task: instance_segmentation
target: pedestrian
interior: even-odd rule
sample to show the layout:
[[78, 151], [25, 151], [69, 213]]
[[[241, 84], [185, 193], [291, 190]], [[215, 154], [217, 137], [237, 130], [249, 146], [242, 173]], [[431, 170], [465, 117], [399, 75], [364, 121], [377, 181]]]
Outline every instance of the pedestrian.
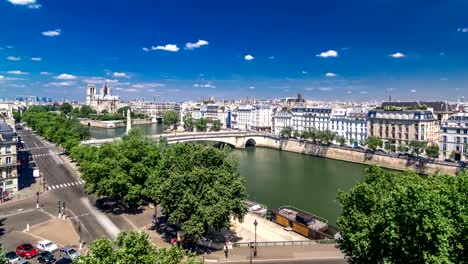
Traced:
[[229, 251], [226, 241], [223, 248], [225, 255], [226, 260], [228, 257], [228, 252], [229, 254], [228, 250]]

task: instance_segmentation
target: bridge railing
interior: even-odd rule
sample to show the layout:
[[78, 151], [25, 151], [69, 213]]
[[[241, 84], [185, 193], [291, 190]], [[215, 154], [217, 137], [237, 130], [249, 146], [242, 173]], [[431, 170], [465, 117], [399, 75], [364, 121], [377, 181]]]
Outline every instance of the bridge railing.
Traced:
[[[292, 241], [283, 241], [261, 242], [257, 242], [257, 246], [259, 247], [280, 246], [307, 246], [321, 244], [336, 244], [336, 240], [332, 239], [324, 239], [320, 240], [314, 240]], [[238, 243], [233, 243], [233, 247], [247, 247], [251, 246], [253, 242], [236, 242]]]

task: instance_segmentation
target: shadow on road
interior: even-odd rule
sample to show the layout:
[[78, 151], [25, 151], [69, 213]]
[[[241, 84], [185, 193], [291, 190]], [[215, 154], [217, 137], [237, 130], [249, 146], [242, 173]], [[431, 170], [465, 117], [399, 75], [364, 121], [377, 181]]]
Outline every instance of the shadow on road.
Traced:
[[129, 214], [133, 215], [140, 214], [144, 211], [142, 207], [136, 208], [129, 208], [125, 207], [122, 201], [118, 199], [111, 198], [105, 197], [101, 197], [96, 200], [95, 205], [101, 212], [107, 213], [111, 213], [115, 215], [125, 214]]
[[1, 238], [5, 235], [6, 231], [4, 228], [4, 223], [6, 220], [6, 218], [1, 218], [0, 221], [0, 238]]

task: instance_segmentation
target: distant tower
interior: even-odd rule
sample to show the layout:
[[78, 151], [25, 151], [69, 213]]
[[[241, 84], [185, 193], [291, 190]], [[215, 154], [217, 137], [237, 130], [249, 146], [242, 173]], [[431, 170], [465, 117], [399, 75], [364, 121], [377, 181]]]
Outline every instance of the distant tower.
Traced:
[[106, 81], [104, 85], [101, 89], [101, 96], [103, 97], [107, 95], [110, 95], [110, 89], [107, 85], [107, 83]]
[[91, 103], [93, 99], [96, 94], [96, 86], [91, 84], [88, 84], [87, 88], [86, 101], [86, 105], [91, 105]]
[[127, 121], [126, 130], [126, 134], [128, 134], [130, 132], [131, 128], [131, 113], [129, 108], [127, 111]]
[[390, 93], [389, 98], [389, 102], [392, 102], [392, 97]]

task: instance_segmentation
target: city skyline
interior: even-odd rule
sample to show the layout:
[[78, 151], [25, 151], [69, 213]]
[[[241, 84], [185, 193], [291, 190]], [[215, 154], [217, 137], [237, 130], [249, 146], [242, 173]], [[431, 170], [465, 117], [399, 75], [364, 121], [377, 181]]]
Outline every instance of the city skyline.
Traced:
[[303, 94], [307, 99], [368, 101], [388, 99], [390, 93], [395, 100], [456, 100], [468, 92], [467, 62], [468, 22], [464, 16], [468, 4], [461, 1], [442, 2], [404, 1], [353, 2], [333, 1], [314, 3], [307, 1], [292, 1], [285, 5], [278, 1], [238, 1], [234, 4], [205, 1], [190, 2], [186, 1], [165, 2], [141, 1], [137, 3], [125, 1], [73, 1], [1, 0], [0, 5], [0, 27], [3, 33], [0, 39], [0, 91], [5, 98], [25, 94], [84, 101], [87, 83], [94, 83], [99, 87], [106, 81], [124, 100], [144, 98], [171, 101], [180, 101], [212, 96], [221, 99], [234, 99], [252, 97], [268, 99]]

